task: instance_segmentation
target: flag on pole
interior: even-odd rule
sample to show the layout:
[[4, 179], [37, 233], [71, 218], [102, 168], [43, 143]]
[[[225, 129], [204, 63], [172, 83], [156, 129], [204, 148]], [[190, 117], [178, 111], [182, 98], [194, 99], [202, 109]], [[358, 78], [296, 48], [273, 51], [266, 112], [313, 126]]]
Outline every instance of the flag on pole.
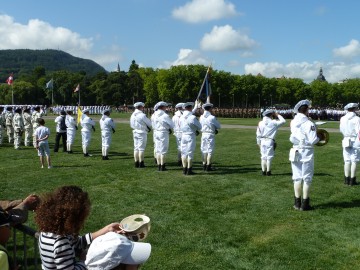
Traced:
[[210, 76], [211, 66], [209, 66], [207, 70], [206, 74], [199, 92], [196, 100], [199, 102], [206, 103], [210, 103], [210, 97], [212, 93], [210, 81]]
[[14, 77], [13, 79], [13, 74], [11, 74], [6, 81], [6, 82], [8, 85], [12, 85], [13, 83]]
[[75, 89], [74, 88], [74, 93], [79, 91], [80, 89], [80, 85], [79, 83]]
[[81, 109], [80, 106], [78, 106], [77, 111], [77, 124], [79, 125], [81, 121], [82, 117], [82, 113], [83, 114]]
[[53, 79], [50, 80], [50, 81], [46, 83], [46, 89], [53, 89]]

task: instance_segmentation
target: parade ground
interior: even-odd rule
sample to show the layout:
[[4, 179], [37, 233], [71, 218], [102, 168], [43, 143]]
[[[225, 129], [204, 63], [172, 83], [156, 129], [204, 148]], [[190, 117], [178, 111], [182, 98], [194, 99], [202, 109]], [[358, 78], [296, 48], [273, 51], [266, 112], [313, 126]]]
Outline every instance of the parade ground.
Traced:
[[[81, 131], [77, 130], [73, 154], [51, 152], [53, 169], [41, 169], [36, 150], [31, 147], [22, 147], [18, 150], [6, 143], [0, 147], [0, 199], [24, 198], [31, 193], [42, 194], [62, 185], [78, 185], [89, 193], [92, 204], [91, 212], [82, 232], [94, 231], [111, 222], [118, 221], [131, 214], [147, 214], [151, 220], [151, 230], [146, 241], [152, 244], [152, 253], [149, 260], [141, 269], [147, 270], [152, 269], [225, 269], [359, 269], [360, 253], [360, 186], [349, 187], [343, 184], [343, 164], [341, 142], [342, 137], [338, 130], [339, 122], [330, 122], [320, 126], [330, 132], [330, 142], [324, 146], [315, 148], [315, 172], [310, 195], [313, 211], [298, 211], [293, 209], [294, 197], [289, 158], [290, 140], [289, 121], [278, 131], [276, 152], [272, 167], [272, 176], [261, 176], [260, 156], [255, 133], [259, 119], [218, 119], [223, 126], [216, 138], [216, 148], [214, 158], [215, 172], [203, 172], [201, 163], [200, 140], [198, 135], [193, 176], [184, 176], [177, 162], [175, 138], [171, 135], [167, 166], [168, 171], [158, 172], [153, 157], [152, 132], [148, 134], [148, 146], [145, 153], [145, 169], [134, 169], [132, 133], [128, 121], [130, 114], [112, 114], [116, 127], [109, 155], [110, 160], [102, 160], [100, 129], [97, 115], [96, 130], [92, 135], [89, 151], [92, 157], [84, 157], [81, 148]], [[47, 115], [45, 124], [51, 131], [49, 142], [52, 149], [55, 138], [55, 116]], [[34, 214], [30, 213], [29, 220], [26, 225], [36, 229], [33, 219]]]

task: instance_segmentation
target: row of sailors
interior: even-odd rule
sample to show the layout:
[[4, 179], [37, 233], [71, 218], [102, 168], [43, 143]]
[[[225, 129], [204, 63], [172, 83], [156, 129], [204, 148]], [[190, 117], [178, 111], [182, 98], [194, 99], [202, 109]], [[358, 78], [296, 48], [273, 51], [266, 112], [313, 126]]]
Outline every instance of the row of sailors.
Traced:
[[43, 115], [47, 115], [47, 111], [48, 109], [46, 105], [42, 106], [44, 105], [0, 105], [0, 110], [3, 112], [5, 112], [9, 109], [7, 108], [11, 108], [11, 109], [14, 114], [16, 109], [20, 109], [23, 111], [27, 109], [29, 109], [31, 114], [33, 113], [36, 107], [39, 107], [40, 109], [40, 113]]
[[[109, 110], [111, 109], [109, 105], [105, 106], [101, 105], [103, 106], [80, 106], [81, 110], [86, 110], [92, 115], [99, 114], [99, 115], [103, 113], [105, 110]], [[54, 106], [50, 108], [53, 114], [59, 115], [61, 111], [72, 111], [73, 114], [77, 114], [78, 106], [71, 106], [57, 105], [59, 106]]]
[[26, 107], [23, 109], [19, 107], [14, 109], [8, 106], [4, 111], [4, 107], [0, 107], [0, 146], [3, 142], [3, 134], [5, 129], [10, 144], [14, 143], [14, 148], [19, 149], [21, 142], [23, 133], [25, 134], [24, 141], [24, 145], [27, 146], [33, 145], [36, 146], [36, 142], [34, 140], [34, 132], [39, 125], [38, 120], [43, 114], [40, 106], [34, 106], [32, 113], [30, 107]]

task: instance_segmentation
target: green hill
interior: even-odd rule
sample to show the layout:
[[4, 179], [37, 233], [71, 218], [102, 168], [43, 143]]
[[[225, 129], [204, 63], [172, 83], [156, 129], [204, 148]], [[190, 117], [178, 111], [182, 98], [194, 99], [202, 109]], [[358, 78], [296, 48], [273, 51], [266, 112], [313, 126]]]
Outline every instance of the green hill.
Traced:
[[90, 75], [94, 75], [100, 72], [107, 72], [103, 67], [91, 60], [75, 57], [63, 51], [50, 49], [44, 50], [17, 49], [15, 50], [0, 50], [0, 78], [7, 78], [10, 73], [14, 73], [16, 77], [31, 74], [35, 67], [41, 66], [44, 67], [47, 73], [60, 70], [67, 70], [73, 72], [78, 72], [83, 71]]

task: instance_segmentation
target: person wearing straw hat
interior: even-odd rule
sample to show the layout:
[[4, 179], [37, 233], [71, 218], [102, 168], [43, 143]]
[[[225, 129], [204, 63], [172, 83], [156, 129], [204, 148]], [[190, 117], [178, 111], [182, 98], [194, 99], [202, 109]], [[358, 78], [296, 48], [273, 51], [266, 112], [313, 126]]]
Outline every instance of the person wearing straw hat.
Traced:
[[82, 127], [81, 131], [82, 139], [82, 146], [84, 157], [87, 157], [91, 156], [88, 152], [88, 148], [90, 143], [91, 137], [91, 132], [94, 131], [95, 133], [95, 121], [90, 118], [90, 109], [84, 109], [82, 112], [82, 118], [80, 122], [80, 123]]
[[169, 134], [171, 134], [174, 127], [174, 124], [169, 116], [166, 112], [168, 105], [166, 102], [161, 101], [157, 103], [157, 109], [154, 114], [153, 124], [155, 140], [156, 154], [157, 163], [158, 167], [158, 171], [166, 171], [166, 162], [165, 158], [168, 151], [169, 145]]
[[178, 160], [178, 165], [180, 166], [182, 165], [181, 156], [181, 137], [182, 135], [180, 125], [180, 119], [183, 113], [183, 108], [182, 108], [184, 103], [179, 103], [175, 105], [175, 110], [176, 110], [173, 117], [172, 116], [172, 120], [174, 124], [174, 135], [176, 139], [177, 148], [178, 152], [177, 156]]
[[342, 133], [343, 137], [342, 143], [344, 164], [344, 184], [352, 186], [357, 185], [356, 178], [356, 172], [357, 164], [360, 159], [360, 145], [358, 137], [360, 130], [360, 118], [355, 113], [358, 108], [358, 103], [348, 103], [343, 109], [347, 111], [346, 115], [342, 116], [340, 120], [340, 132]]
[[185, 175], [193, 175], [194, 173], [192, 169], [192, 164], [194, 155], [194, 151], [196, 146], [196, 137], [201, 129], [201, 125], [197, 118], [192, 114], [194, 103], [192, 102], [186, 102], [183, 106], [184, 112], [180, 119], [181, 133], [182, 131], [181, 148], [182, 157], [183, 173]]
[[286, 120], [279, 114], [272, 109], [267, 109], [262, 113], [263, 117], [263, 120], [259, 122], [257, 129], [256, 134], [257, 143], [260, 149], [262, 174], [263, 175], [271, 176], [271, 164], [274, 157], [275, 149], [276, 148], [275, 137], [279, 127], [285, 124]]
[[71, 115], [73, 115], [73, 110], [68, 108], [66, 112], [67, 114], [65, 119], [65, 123], [67, 128], [67, 152], [68, 154], [72, 154], [73, 153], [72, 149], [72, 145], [73, 145], [76, 133], [77, 128], [78, 130], [77, 124], [75, 118]]
[[135, 168], [145, 168], [144, 161], [144, 154], [147, 143], [147, 133], [151, 131], [152, 125], [151, 121], [147, 117], [144, 111], [145, 104], [141, 102], [136, 102], [134, 105], [135, 110], [132, 114], [130, 118], [130, 125], [133, 130], [134, 150], [134, 154]]
[[113, 120], [109, 117], [110, 115], [110, 109], [106, 109], [102, 112], [102, 116], [100, 120], [101, 135], [102, 141], [102, 160], [109, 160], [108, 155], [109, 149], [111, 144], [112, 134], [113, 133], [115, 133], [115, 124]]
[[[292, 174], [292, 178], [294, 185], [294, 192], [295, 198], [294, 208], [297, 210], [305, 210], [303, 211], [311, 210], [309, 192], [310, 194], [310, 188], [314, 172], [314, 145], [320, 140], [317, 136], [315, 124], [309, 119], [308, 115], [309, 109], [311, 104], [309, 100], [301, 100], [295, 105], [294, 110], [295, 116], [290, 125], [291, 130], [290, 141], [293, 145], [290, 151], [289, 158], [291, 162]], [[302, 194], [302, 200], [300, 199]]]
[[218, 132], [221, 127], [220, 123], [217, 120], [215, 116], [211, 114], [213, 106], [214, 105], [210, 103], [206, 103], [201, 106], [204, 112], [200, 117], [201, 130], [202, 134], [201, 141], [201, 149], [203, 161], [203, 171], [213, 171], [211, 163], [215, 146], [215, 136]]

